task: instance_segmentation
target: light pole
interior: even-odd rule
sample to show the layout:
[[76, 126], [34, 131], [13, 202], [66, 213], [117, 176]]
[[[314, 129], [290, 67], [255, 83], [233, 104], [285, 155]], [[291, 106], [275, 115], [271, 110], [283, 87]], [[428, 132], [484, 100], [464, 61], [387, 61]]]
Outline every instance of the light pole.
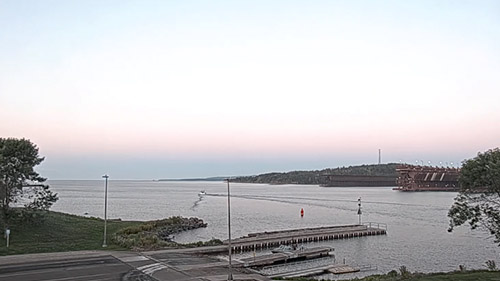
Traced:
[[108, 180], [109, 176], [107, 174], [101, 177], [105, 178], [105, 200], [104, 217], [104, 236], [103, 243], [102, 247], [107, 247], [106, 239], [107, 233], [107, 194]]
[[228, 178], [226, 179], [227, 183], [228, 203], [228, 246], [229, 262], [229, 266], [228, 279], [226, 280], [233, 280], [232, 271], [232, 262], [231, 258], [232, 254], [231, 237], [231, 228], [230, 209], [230, 184], [229, 186], [230, 179]]

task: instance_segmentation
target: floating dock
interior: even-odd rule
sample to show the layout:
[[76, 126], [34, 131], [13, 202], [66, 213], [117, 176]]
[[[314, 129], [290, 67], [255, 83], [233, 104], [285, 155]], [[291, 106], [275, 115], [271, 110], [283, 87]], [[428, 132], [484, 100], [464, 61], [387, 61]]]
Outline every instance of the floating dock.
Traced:
[[291, 261], [310, 259], [319, 258], [329, 256], [334, 249], [329, 247], [315, 247], [311, 248], [289, 252], [276, 253], [270, 254], [247, 258], [240, 259], [239, 262], [241, 262], [244, 267], [253, 267], [270, 265], [288, 262]]
[[307, 268], [302, 269], [298, 269], [290, 271], [266, 275], [267, 277], [274, 278], [278, 277], [285, 278], [292, 278], [312, 276], [317, 275], [330, 273], [337, 274], [341, 274], [352, 273], [361, 271], [361, 268], [359, 267], [343, 264], [331, 264], [327, 265], [323, 265]]
[[[380, 235], [385, 235], [387, 232], [387, 225], [382, 223], [366, 223], [362, 225], [354, 225], [334, 226], [311, 228], [285, 230], [268, 232], [252, 233], [240, 238], [233, 239], [231, 243], [231, 248], [236, 251], [248, 251], [265, 248], [276, 247], [280, 245], [299, 244], [310, 242], [314, 242], [338, 239], [344, 239], [356, 237]], [[223, 243], [227, 244], [228, 240]]]

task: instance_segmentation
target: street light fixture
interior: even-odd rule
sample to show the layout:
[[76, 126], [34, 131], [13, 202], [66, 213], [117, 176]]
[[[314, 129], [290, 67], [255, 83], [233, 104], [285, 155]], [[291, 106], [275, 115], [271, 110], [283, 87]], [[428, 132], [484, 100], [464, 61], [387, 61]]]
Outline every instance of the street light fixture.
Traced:
[[101, 177], [105, 178], [105, 200], [104, 217], [104, 234], [103, 243], [102, 247], [107, 247], [106, 239], [107, 233], [107, 194], [108, 180], [109, 176], [107, 174]]
[[231, 228], [230, 209], [230, 184], [229, 186], [230, 179], [228, 178], [226, 179], [227, 183], [228, 205], [228, 246], [229, 262], [229, 266], [228, 279], [226, 280], [230, 281], [233, 280], [232, 269], [232, 262], [231, 258], [232, 254], [231, 237]]

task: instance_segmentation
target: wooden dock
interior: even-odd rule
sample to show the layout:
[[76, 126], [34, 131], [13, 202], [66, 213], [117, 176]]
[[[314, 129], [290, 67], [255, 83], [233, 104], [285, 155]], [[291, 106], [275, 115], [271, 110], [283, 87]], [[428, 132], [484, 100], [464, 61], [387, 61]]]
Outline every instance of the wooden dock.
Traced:
[[[344, 239], [358, 237], [380, 235], [385, 235], [387, 232], [387, 227], [385, 224], [377, 223], [366, 223], [362, 225], [354, 225], [334, 226], [311, 228], [285, 230], [268, 232], [252, 233], [240, 238], [233, 239], [231, 243], [232, 249], [236, 251], [248, 251], [265, 248], [276, 247], [280, 245], [299, 244], [310, 242], [314, 242], [337, 239]], [[228, 240], [223, 243], [227, 244]]]
[[316, 247], [310, 248], [288, 252], [276, 253], [247, 258], [245, 258], [238, 260], [242, 266], [247, 267], [254, 267], [270, 265], [288, 262], [291, 261], [310, 259], [319, 258], [329, 256], [334, 249], [329, 247]]
[[343, 274], [348, 273], [359, 272], [360, 270], [360, 268], [355, 267], [347, 265], [341, 264], [329, 268], [327, 271], [334, 274]]

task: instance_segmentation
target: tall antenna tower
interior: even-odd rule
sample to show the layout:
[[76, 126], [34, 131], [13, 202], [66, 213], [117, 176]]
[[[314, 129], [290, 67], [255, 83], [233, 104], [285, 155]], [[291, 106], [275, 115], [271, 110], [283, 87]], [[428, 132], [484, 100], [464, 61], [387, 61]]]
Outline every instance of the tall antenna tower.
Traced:
[[381, 163], [381, 149], [378, 149], [379, 154], [378, 161], [379, 166]]

